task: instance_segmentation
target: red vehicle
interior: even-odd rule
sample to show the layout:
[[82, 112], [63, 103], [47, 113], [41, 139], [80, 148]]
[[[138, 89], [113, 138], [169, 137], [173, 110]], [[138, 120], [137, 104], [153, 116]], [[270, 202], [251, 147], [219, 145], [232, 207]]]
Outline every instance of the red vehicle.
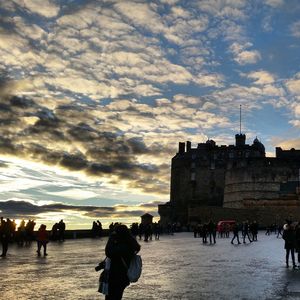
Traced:
[[230, 231], [231, 231], [233, 227], [236, 223], [236, 221], [234, 220], [222, 220], [218, 222], [217, 227], [217, 231], [221, 233], [222, 232], [224, 232], [226, 227], [229, 225]]

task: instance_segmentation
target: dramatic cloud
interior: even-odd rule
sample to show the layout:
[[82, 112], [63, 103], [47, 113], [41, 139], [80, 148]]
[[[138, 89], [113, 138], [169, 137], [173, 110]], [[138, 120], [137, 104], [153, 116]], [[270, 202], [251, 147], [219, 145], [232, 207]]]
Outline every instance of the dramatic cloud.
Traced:
[[139, 217], [147, 211], [153, 214], [153, 215], [157, 215], [157, 206], [161, 202], [155, 202], [146, 204], [142, 204], [134, 206], [123, 205], [119, 205], [111, 207], [82, 206], [77, 206], [67, 205], [59, 203], [55, 203], [46, 205], [41, 205], [39, 206], [26, 201], [20, 201], [10, 200], [0, 202], [0, 210], [3, 216], [7, 218], [16, 219], [36, 219], [43, 218], [43, 214], [50, 213], [57, 213], [58, 215], [62, 213], [78, 213], [85, 217], [92, 219], [97, 218], [103, 220], [109, 218], [114, 218], [119, 219], [126, 218]]

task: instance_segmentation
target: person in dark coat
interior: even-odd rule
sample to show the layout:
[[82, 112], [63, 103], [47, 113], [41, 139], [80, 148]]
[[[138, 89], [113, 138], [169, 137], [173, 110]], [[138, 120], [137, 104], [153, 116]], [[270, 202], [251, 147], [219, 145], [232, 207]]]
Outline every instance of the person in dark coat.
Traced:
[[296, 240], [296, 236], [294, 228], [293, 229], [292, 225], [290, 221], [286, 224], [284, 225], [284, 229], [282, 237], [284, 239], [285, 243], [284, 247], [286, 250], [286, 266], [288, 269], [289, 265], [289, 255], [291, 252], [291, 256], [294, 270], [296, 268], [294, 250], [295, 252]]
[[109, 238], [105, 249], [105, 253], [107, 257], [111, 260], [109, 272], [108, 287], [108, 295], [104, 298], [107, 300], [118, 300], [122, 299], [123, 293], [126, 287], [130, 284], [129, 280], [127, 276], [127, 271], [131, 260], [135, 253], [136, 253], [140, 250], [140, 246], [136, 240], [131, 234], [129, 230], [126, 225], [122, 225], [120, 224], [115, 227], [112, 233]]
[[233, 226], [233, 237], [231, 241], [231, 244], [235, 244], [233, 242], [235, 239], [236, 237], [239, 245], [240, 244], [242, 243], [239, 241], [239, 226], [236, 222]]
[[213, 241], [214, 245], [216, 242], [216, 227], [215, 222], [214, 224], [212, 220], [210, 220], [208, 224], [208, 232], [209, 236], [210, 244], [212, 244], [212, 239]]
[[243, 223], [242, 233], [243, 239], [243, 243], [247, 243], [246, 242], [245, 240], [247, 236], [250, 243], [251, 242], [253, 241], [250, 239], [249, 232], [249, 224], [248, 220]]
[[5, 221], [1, 216], [0, 231], [0, 238], [2, 246], [2, 253], [0, 256], [5, 258], [8, 250], [9, 238], [10, 234], [9, 229], [9, 225], [7, 221]]

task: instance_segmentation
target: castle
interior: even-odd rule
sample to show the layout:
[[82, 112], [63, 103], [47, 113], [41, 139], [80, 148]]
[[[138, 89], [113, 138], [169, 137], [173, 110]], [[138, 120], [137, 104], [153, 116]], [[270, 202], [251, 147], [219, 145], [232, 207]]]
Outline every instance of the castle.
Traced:
[[266, 157], [264, 146], [256, 137], [251, 145], [246, 144], [246, 135], [241, 133], [235, 135], [235, 145], [224, 145], [218, 146], [214, 141], [209, 139], [204, 143], [199, 143], [196, 148], [192, 148], [190, 141], [184, 143], [180, 142], [177, 154], [172, 158], [171, 169], [171, 179], [170, 202], [162, 205], [158, 208], [162, 223], [175, 222], [185, 224], [213, 219], [217, 221], [221, 219], [234, 219], [239, 221], [250, 220], [256, 220], [261, 224], [267, 225], [274, 222], [282, 222], [287, 218], [300, 219], [300, 189], [299, 185], [300, 169], [300, 150], [291, 149], [286, 151], [276, 146], [276, 157]]

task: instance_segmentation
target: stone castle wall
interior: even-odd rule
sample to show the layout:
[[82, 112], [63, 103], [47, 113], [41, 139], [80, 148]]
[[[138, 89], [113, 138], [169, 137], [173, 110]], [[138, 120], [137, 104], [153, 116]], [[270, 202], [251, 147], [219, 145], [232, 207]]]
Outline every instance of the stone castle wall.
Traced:
[[189, 219], [188, 221], [190, 224], [201, 221], [202, 222], [207, 222], [211, 219], [215, 222], [222, 220], [235, 220], [240, 223], [246, 220], [253, 221], [257, 221], [260, 226], [265, 227], [275, 222], [279, 224], [285, 223], [285, 219], [289, 218], [296, 221], [300, 221], [300, 207], [266, 207], [242, 209], [228, 208], [216, 207], [202, 206], [204, 207], [190, 208], [188, 211]]
[[[285, 205], [285, 201], [290, 200], [289, 194], [295, 198], [297, 194], [295, 183], [299, 182], [299, 165], [290, 161], [283, 160], [267, 159], [267, 157], [264, 161], [260, 160], [256, 162], [251, 162], [251, 165], [248, 165], [242, 168], [235, 168], [227, 170], [225, 177], [224, 201], [223, 206], [229, 208], [241, 208], [245, 207], [245, 200], [264, 200], [258, 205], [265, 206], [268, 200], [273, 204]], [[247, 207], [251, 207], [251, 202], [248, 201]]]

